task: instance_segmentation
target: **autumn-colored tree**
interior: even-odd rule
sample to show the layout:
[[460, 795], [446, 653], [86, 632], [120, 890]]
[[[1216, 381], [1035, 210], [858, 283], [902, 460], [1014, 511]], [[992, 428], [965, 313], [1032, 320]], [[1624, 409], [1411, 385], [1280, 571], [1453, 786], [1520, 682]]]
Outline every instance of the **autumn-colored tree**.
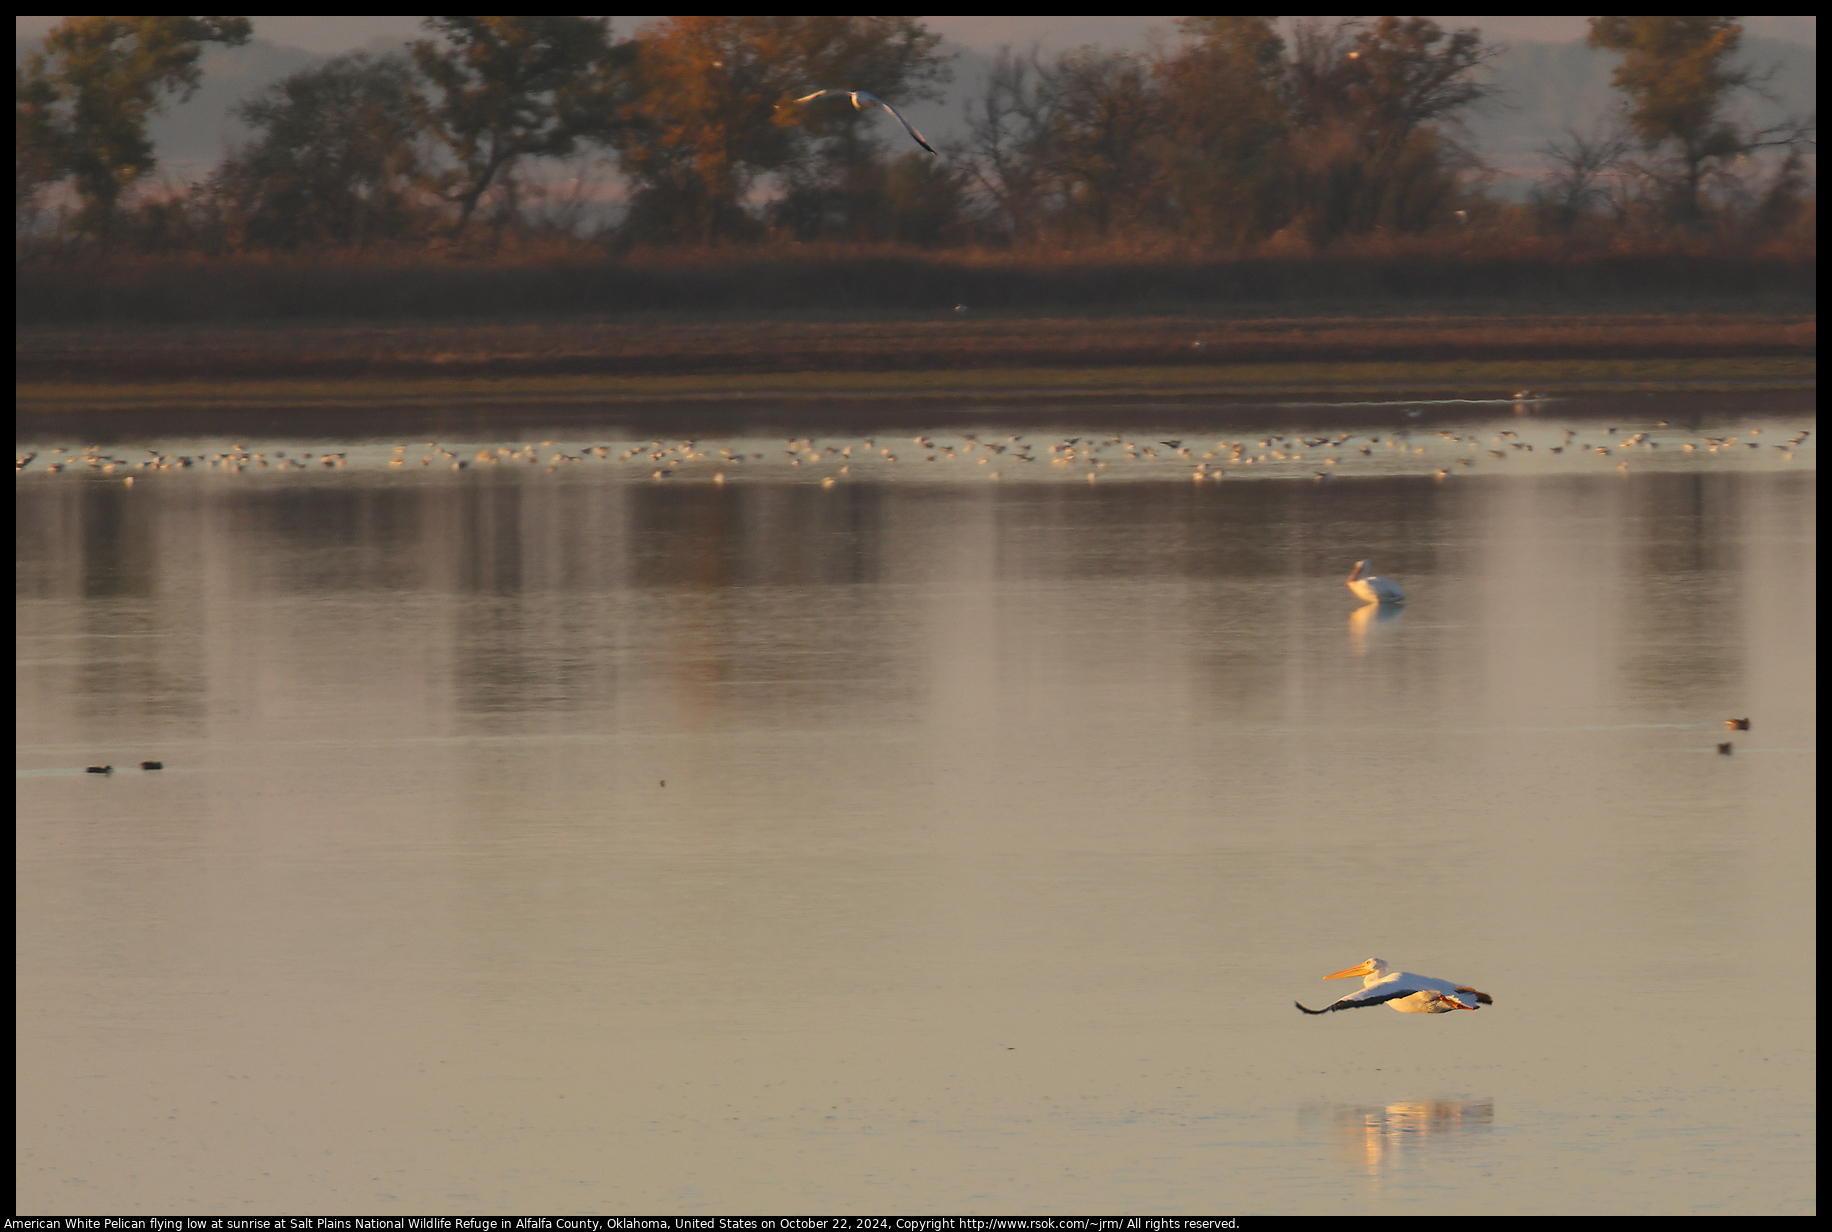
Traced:
[[360, 247], [375, 238], [403, 238], [415, 232], [426, 209], [415, 201], [415, 185], [423, 170], [424, 110], [412, 65], [398, 55], [372, 58], [357, 52], [285, 78], [236, 109], [239, 116], [258, 136], [223, 162], [212, 185], [241, 244], [277, 248], [317, 245]]
[[927, 247], [966, 238], [971, 229], [966, 177], [962, 169], [918, 149], [896, 157], [865, 161], [836, 168], [809, 160], [803, 164], [811, 174], [795, 175], [802, 168], [790, 168], [785, 194], [767, 211], [771, 223], [804, 241], [825, 238], [877, 243], [899, 243]]
[[1002, 48], [981, 96], [969, 103], [968, 140], [955, 151], [976, 184], [1005, 218], [1013, 238], [1020, 241], [1050, 230], [1087, 233], [1104, 239], [1137, 226], [1160, 207], [1165, 136], [1163, 99], [1146, 56], [1086, 46], [1044, 61], [1035, 50], [1020, 56]]
[[71, 178], [83, 204], [77, 219], [78, 230], [103, 237], [109, 232], [122, 194], [157, 165], [146, 121], [170, 98], [186, 99], [197, 89], [200, 77], [199, 61], [206, 43], [243, 44], [252, 35], [249, 18], [236, 16], [138, 16], [68, 16], [47, 34], [43, 46], [16, 69], [16, 156], [20, 187], [26, 187], [23, 169], [29, 168], [40, 183]]
[[[1613, 75], [1613, 85], [1625, 95], [1628, 131], [1650, 155], [1667, 159], [1667, 166], [1646, 165], [1636, 168], [1663, 186], [1671, 221], [1696, 226], [1704, 217], [1704, 194], [1709, 180], [1759, 148], [1784, 147], [1793, 152], [1806, 142], [1813, 127], [1811, 120], [1791, 119], [1774, 128], [1757, 132], [1747, 130], [1730, 117], [1728, 107], [1735, 94], [1758, 81], [1755, 70], [1735, 64], [1743, 29], [1737, 18], [1724, 16], [1618, 16], [1591, 17], [1588, 43], [1623, 56]], [[1785, 160], [1783, 177], [1796, 173], [1798, 159]]]
[[635, 237], [711, 243], [761, 234], [762, 225], [746, 204], [757, 178], [819, 154], [845, 168], [870, 160], [880, 148], [861, 126], [883, 115], [877, 111], [859, 112], [840, 99], [799, 106], [792, 100], [824, 88], [863, 89], [896, 105], [934, 94], [933, 87], [947, 72], [937, 36], [908, 16], [673, 16], [639, 32], [633, 124], [619, 135], [623, 166], [637, 187], [627, 230]]
[[1294, 205], [1312, 235], [1319, 239], [1380, 228], [1403, 231], [1421, 230], [1442, 216], [1456, 191], [1457, 148], [1444, 130], [1462, 110], [1485, 99], [1488, 89], [1474, 73], [1497, 53], [1473, 28], [1448, 33], [1428, 18], [1384, 16], [1367, 25], [1350, 18], [1326, 26], [1301, 22], [1296, 32], [1287, 73], [1287, 107], [1293, 129]]
[[1098, 237], [1107, 238], [1117, 230], [1132, 229], [1158, 205], [1163, 161], [1163, 102], [1144, 56], [1085, 47], [1060, 56], [1044, 75], [1043, 87], [1052, 121], [1050, 153], [1071, 210], [1086, 221]]
[[962, 151], [978, 184], [1009, 219], [1015, 236], [1037, 229], [1049, 218], [1086, 220], [1097, 234], [1163, 226], [1201, 244], [1241, 243], [1298, 222], [1316, 241], [1379, 228], [1417, 231], [1447, 217], [1465, 155], [1443, 130], [1488, 92], [1473, 72], [1495, 53], [1473, 29], [1448, 33], [1426, 18], [1345, 19], [1331, 24], [1300, 22], [1289, 48], [1269, 17], [1211, 16], [1183, 19], [1184, 44], [1152, 59], [1086, 48], [1047, 62], [1002, 52], [983, 94], [969, 109], [969, 141]]
[[446, 197], [460, 208], [455, 231], [461, 234], [489, 188], [511, 182], [521, 159], [570, 156], [582, 139], [609, 141], [621, 120], [633, 45], [612, 42], [609, 18], [566, 16], [433, 16], [424, 23], [438, 36], [410, 45], [418, 69], [442, 96], [431, 106], [432, 121], [457, 164], [446, 183]]
[[1059, 187], [1053, 170], [1053, 121], [1043, 86], [1045, 71], [1036, 50], [1017, 54], [1006, 46], [998, 51], [981, 95], [969, 100], [967, 108], [967, 138], [949, 153], [965, 168], [977, 191], [987, 199], [1012, 239], [1021, 242], [1034, 236]]
[[1543, 142], [1537, 150], [1552, 168], [1532, 192], [1531, 202], [1544, 227], [1553, 232], [1569, 232], [1594, 210], [1596, 203], [1609, 199], [1607, 175], [1614, 169], [1631, 146], [1632, 139], [1618, 128], [1603, 127], [1589, 134], [1569, 126], [1562, 135]]
[[882, 168], [874, 196], [868, 199], [872, 208], [865, 216], [871, 229], [866, 238], [927, 247], [962, 240], [968, 235], [968, 198], [963, 170], [915, 150], [877, 165]]
[[51, 113], [56, 101], [56, 91], [42, 75], [28, 79], [22, 70], [16, 70], [16, 133], [15, 146], [16, 168], [16, 231], [21, 235], [34, 227], [41, 212], [41, 196], [46, 187], [67, 175], [59, 145], [51, 125]]
[[1288, 218], [1289, 126], [1281, 95], [1284, 79], [1284, 44], [1269, 16], [1188, 16], [1178, 24], [1188, 43], [1157, 61], [1156, 70], [1164, 96], [1167, 133], [1164, 171], [1174, 213], [1185, 235], [1200, 242], [1240, 242], [1278, 230]]

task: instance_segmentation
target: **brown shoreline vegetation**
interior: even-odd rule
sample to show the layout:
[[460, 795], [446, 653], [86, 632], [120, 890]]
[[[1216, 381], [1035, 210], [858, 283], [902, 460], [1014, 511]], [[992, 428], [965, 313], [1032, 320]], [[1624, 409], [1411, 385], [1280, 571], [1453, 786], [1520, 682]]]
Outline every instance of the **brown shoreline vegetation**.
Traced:
[[1339, 244], [1328, 251], [1221, 255], [1198, 251], [932, 250], [896, 245], [790, 245], [641, 250], [619, 257], [587, 242], [528, 245], [491, 257], [330, 250], [291, 256], [22, 254], [16, 261], [16, 319], [20, 326], [390, 320], [439, 321], [592, 315], [747, 313], [934, 313], [965, 305], [972, 311], [1047, 316], [1201, 311], [1223, 315], [1390, 315], [1431, 307], [1541, 311], [1809, 310], [1816, 296], [1816, 244], [1806, 236], [1744, 247], [1707, 241], [1597, 244], [1541, 237], [1388, 237]]
[[1812, 357], [1816, 348], [1816, 319], [1810, 315], [1696, 315], [1398, 317], [1381, 320], [1326, 318], [1231, 319], [1199, 316], [1087, 319], [1007, 319], [865, 322], [739, 321], [350, 326], [284, 329], [176, 329], [123, 332], [33, 331], [18, 336], [15, 380], [22, 383], [423, 379], [871, 372], [1005, 368], [1211, 367], [1252, 364], [1608, 359]]
[[22, 261], [16, 265], [16, 381], [42, 383], [144, 381], [678, 375], [1391, 361], [1811, 357], [1816, 351], [1815, 265], [1812, 247], [1731, 253], [1676, 248], [1593, 252], [1571, 246], [1399, 244], [1351, 253], [1241, 258], [932, 252], [904, 249], [713, 250], [610, 257], [578, 250], [477, 261], [115, 257], [105, 261]]

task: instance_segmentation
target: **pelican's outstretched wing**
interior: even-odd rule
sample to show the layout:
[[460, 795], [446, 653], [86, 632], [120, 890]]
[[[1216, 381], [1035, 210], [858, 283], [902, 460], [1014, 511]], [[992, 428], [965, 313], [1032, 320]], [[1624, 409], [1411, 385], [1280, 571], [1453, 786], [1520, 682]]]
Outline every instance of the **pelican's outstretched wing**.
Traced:
[[1422, 990], [1413, 986], [1396, 989], [1383, 987], [1378, 989], [1364, 989], [1341, 998], [1320, 1010], [1312, 1010], [1294, 1001], [1294, 1005], [1306, 1014], [1319, 1015], [1339, 1010], [1384, 1004], [1389, 1001], [1401, 999], [1415, 995]]
[[933, 155], [937, 152], [895, 107], [874, 95], [864, 91], [836, 89], [825, 89], [792, 101], [798, 104], [806, 103], [828, 96], [838, 95], [850, 97], [856, 109], [862, 110], [871, 105], [880, 106], [893, 115], [906, 131], [920, 146]]

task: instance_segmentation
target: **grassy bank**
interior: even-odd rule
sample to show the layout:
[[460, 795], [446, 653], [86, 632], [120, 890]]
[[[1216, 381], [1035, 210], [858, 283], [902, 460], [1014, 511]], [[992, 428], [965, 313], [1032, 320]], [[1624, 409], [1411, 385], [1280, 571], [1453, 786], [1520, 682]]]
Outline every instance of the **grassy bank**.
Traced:
[[826, 373], [911, 387], [937, 373], [981, 372], [953, 379], [968, 384], [992, 380], [989, 370], [1162, 369], [1162, 379], [1185, 385], [1242, 380], [1243, 365], [1515, 365], [1628, 361], [1812, 361], [1817, 325], [1812, 316], [1738, 315], [1456, 316], [1234, 319], [1196, 316], [1089, 319], [1013, 319], [949, 314], [943, 319], [847, 322], [746, 319], [445, 325], [216, 327], [23, 330], [16, 335], [16, 381], [29, 385], [311, 381], [349, 382], [675, 378], [692, 383], [772, 376], [802, 388], [826, 382]]
[[777, 401], [966, 400], [996, 396], [1002, 402], [1075, 398], [1217, 398], [1370, 393], [1423, 397], [1505, 397], [1523, 386], [1544, 392], [1664, 389], [1802, 388], [1814, 381], [1814, 361], [1800, 358], [1694, 359], [1296, 364], [1240, 364], [1223, 368], [1157, 367], [951, 369], [885, 373], [805, 372], [726, 375], [623, 377], [562, 376], [505, 378], [294, 380], [223, 382], [184, 381], [140, 384], [60, 382], [18, 385], [16, 411], [22, 417], [52, 417], [95, 410], [231, 407], [238, 409], [402, 406], [603, 405], [689, 401]]
[[1435, 312], [1810, 311], [1816, 292], [1812, 243], [1748, 250], [1666, 243], [1638, 249], [1526, 238], [1374, 240], [1324, 253], [1262, 254], [1230, 258], [1195, 255], [777, 248], [660, 251], [613, 258], [586, 246], [485, 259], [326, 253], [302, 257], [59, 257], [24, 260], [16, 264], [16, 316], [22, 327], [87, 327], [113, 323], [410, 322], [678, 314], [810, 314], [835, 320], [858, 314], [933, 314], [964, 304], [973, 312], [1032, 315], [1167, 313], [1288, 316]]
[[1807, 254], [1596, 253], [1567, 248], [1436, 248], [1234, 260], [766, 250], [653, 254], [615, 261], [574, 252], [565, 260], [381, 263], [138, 260], [18, 267], [17, 396], [21, 415], [66, 414], [84, 407], [450, 405], [690, 400], [1219, 396], [1294, 393], [1498, 396], [1520, 389], [1684, 388], [1811, 385], [1816, 353], [1813, 262]]

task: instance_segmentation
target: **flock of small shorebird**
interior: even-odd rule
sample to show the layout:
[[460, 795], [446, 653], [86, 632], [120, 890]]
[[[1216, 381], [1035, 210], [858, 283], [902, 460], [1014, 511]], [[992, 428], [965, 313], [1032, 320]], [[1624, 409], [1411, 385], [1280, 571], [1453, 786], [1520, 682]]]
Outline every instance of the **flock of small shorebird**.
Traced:
[[[1317, 1010], [1295, 1003], [1306, 1016], [1382, 1004], [1405, 1014], [1438, 1014], [1493, 1005], [1493, 997], [1468, 985], [1394, 970], [1383, 959], [1371, 958], [1354, 967], [1333, 973], [1325, 979], [1363, 977], [1363, 987]], [[1061, 466], [1087, 465], [1089, 481], [1096, 480], [1107, 449], [1134, 459], [1161, 456], [1150, 446], [1119, 437], [1075, 437], [1038, 447], [1015, 435], [993, 443], [969, 434], [953, 446], [922, 435], [910, 440], [925, 461], [972, 457], [984, 465], [996, 459]], [[1218, 441], [1198, 459], [1194, 448], [1177, 439], [1156, 441], [1171, 457], [1196, 460], [1195, 479], [1220, 478], [1226, 465], [1289, 460], [1298, 449], [1341, 449], [1355, 434], [1334, 436], [1258, 438], [1258, 454], [1250, 441]], [[673, 444], [658, 440], [624, 449], [615, 461], [654, 466], [651, 477], [663, 480], [684, 462], [710, 460], [733, 466], [766, 461], [766, 453], [740, 453], [729, 444], [716, 449], [691, 440]], [[240, 471], [251, 465], [303, 469], [310, 464], [337, 469], [347, 464], [345, 452], [290, 458], [277, 452], [272, 459], [237, 445], [229, 452], [199, 457], [154, 455], [136, 466], [187, 467], [203, 464]], [[837, 472], [820, 480], [828, 488], [858, 460], [874, 456], [896, 463], [892, 447], [868, 438], [856, 444], [820, 446], [813, 438], [790, 438], [782, 452], [791, 466], [837, 464]], [[428, 468], [443, 460], [459, 470], [470, 464], [499, 465], [542, 460], [535, 447], [482, 449], [470, 460], [430, 442], [418, 465]], [[1395, 581], [1372, 573], [1366, 560], [1356, 562], [1344, 585], [1366, 605], [1404, 605], [1406, 593]], [[107, 459], [93, 446], [65, 462], [50, 463], [47, 470], [61, 470], [73, 462], [108, 474], [125, 462]], [[609, 459], [612, 446], [594, 446], [574, 455], [559, 453], [549, 457], [549, 469], [590, 457]], [[1735, 437], [1704, 437], [1681, 446], [1689, 452], [1702, 446], [1713, 453], [1739, 443]], [[1660, 447], [1645, 431], [1619, 439], [1612, 448]], [[1368, 437], [1359, 452], [1368, 456], [1376, 446], [1410, 448], [1399, 437]], [[408, 466], [407, 447], [396, 446], [387, 462], [390, 467]], [[1512, 431], [1495, 437], [1515, 449], [1533, 449]], [[1724, 720], [1728, 729], [1748, 731], [1751, 721], [1748, 717]], [[1474, 439], [1440, 431], [1446, 441], [1474, 446]], [[1577, 431], [1567, 429], [1565, 444], [1550, 447], [1556, 453], [1573, 446]], [[89, 774], [113, 775], [113, 765], [87, 766]], [[1780, 449], [1797, 447], [1811, 432], [1804, 431]], [[163, 763], [147, 760], [141, 770], [162, 770]], [[1717, 745], [1720, 755], [1733, 752], [1731, 742]], [[23, 471], [36, 455], [18, 459]], [[713, 473], [714, 483], [724, 482], [723, 470]], [[1508, 456], [1503, 450], [1489, 450], [1496, 459]], [[1609, 453], [1611, 446], [1596, 446], [1598, 453]]]
[[[1364, 430], [1313, 435], [1273, 433], [1204, 443], [1175, 438], [1135, 440], [1116, 434], [1065, 437], [1036, 443], [1017, 433], [993, 440], [969, 433], [952, 439], [918, 435], [907, 440], [786, 438], [779, 447], [748, 441], [653, 440], [636, 444], [557, 447], [555, 442], [458, 449], [428, 441], [422, 449], [398, 444], [380, 461], [388, 468], [438, 468], [454, 470], [515, 465], [545, 466], [547, 472], [595, 460], [613, 461], [657, 481], [691, 475], [722, 484], [730, 477], [776, 465], [825, 471], [819, 485], [831, 488], [864, 467], [969, 462], [987, 469], [977, 473], [992, 481], [1033, 468], [1084, 472], [1089, 483], [1132, 464], [1189, 464], [1189, 479], [1215, 481], [1250, 468], [1287, 476], [1317, 466], [1308, 476], [1317, 482], [1331, 481], [1340, 465], [1364, 459], [1418, 459], [1420, 467], [1445, 461], [1430, 472], [1439, 481], [1482, 464], [1501, 462], [1544, 448], [1549, 454], [1585, 454], [1617, 459], [1617, 470], [1628, 471], [1631, 451], [1669, 449], [1682, 454], [1717, 454], [1770, 447], [1788, 461], [1812, 432], [1805, 430], [1782, 442], [1763, 442], [1761, 427], [1724, 435], [1662, 433], [1669, 425], [1659, 421], [1650, 429], [1630, 433], [1611, 426], [1587, 440], [1578, 428], [1563, 428], [1563, 437], [1534, 443], [1516, 431], [1438, 430], [1423, 438], [1407, 430], [1368, 433]], [[218, 452], [183, 453], [146, 450], [138, 458], [116, 456], [97, 446], [48, 448], [41, 471], [119, 477], [127, 485], [149, 472], [204, 468], [228, 472], [334, 470], [352, 464], [348, 450], [321, 453], [255, 450], [238, 442]], [[16, 472], [31, 469], [41, 456], [37, 451], [16, 455]], [[1444, 459], [1446, 447], [1459, 456]]]
[[[1195, 464], [1189, 475], [1194, 481], [1220, 480], [1234, 468], [1321, 460], [1334, 467], [1346, 456], [1372, 457], [1377, 450], [1418, 454], [1427, 450], [1406, 432], [1368, 435], [1350, 432], [1310, 436], [1277, 434], [1233, 440], [1219, 438], [1211, 448], [1177, 439], [1132, 441], [1121, 435], [1075, 436], [1040, 445], [1014, 433], [994, 442], [969, 433], [949, 442], [921, 434], [910, 439], [906, 458], [927, 463], [969, 461], [988, 467], [985, 478], [999, 480], [1002, 466], [1084, 469], [1090, 483], [1123, 458], [1135, 462], [1186, 460]], [[49, 449], [44, 472], [115, 476], [131, 487], [137, 472], [213, 468], [238, 474], [255, 468], [288, 471], [345, 468], [350, 462], [348, 450], [320, 454], [254, 451], [239, 443], [217, 453], [168, 454], [148, 449], [140, 459], [117, 458], [92, 445], [78, 450], [60, 446]], [[689, 440], [657, 440], [624, 448], [613, 458], [658, 481], [705, 470], [683, 466], [702, 462], [712, 467], [711, 482], [723, 485], [728, 475], [772, 462], [772, 453]], [[612, 460], [613, 445], [598, 445], [544, 455], [556, 442], [549, 440], [536, 445], [485, 447], [468, 456], [430, 441], [416, 459], [408, 446], [394, 446], [384, 463], [388, 468], [498, 466], [545, 463], [548, 472], [592, 459]], [[818, 483], [831, 489], [856, 466], [897, 464], [902, 447], [870, 438], [836, 444], [802, 437], [786, 439], [777, 459], [794, 468], [832, 468]], [[1646, 430], [1620, 436], [1613, 426], [1596, 445], [1582, 442], [1577, 429], [1565, 428], [1562, 442], [1547, 447], [1552, 454], [1584, 450], [1598, 455], [1675, 445], [1683, 452], [1720, 453], [1741, 444], [1755, 450], [1763, 443], [1731, 435], [1662, 442]], [[1404, 605], [1404, 590], [1390, 579], [1374, 575], [1361, 560], [1345, 583], [1365, 604]], [[1329, 1008], [1388, 1002], [1407, 1012], [1437, 1012], [1477, 1006], [1458, 1001], [1456, 988], [1447, 985], [1411, 1000], [1345, 998]], [[1488, 456], [1499, 461], [1536, 446], [1506, 429], [1492, 436]], [[1440, 429], [1435, 436], [1472, 452], [1484, 446], [1475, 431], [1465, 436]], [[1787, 459], [1812, 433], [1805, 429], [1784, 443], [1772, 445]], [[16, 472], [26, 471], [40, 455], [36, 451], [16, 456]], [[1726, 720], [1733, 730], [1749, 730], [1748, 718]], [[88, 773], [113, 774], [113, 766], [90, 766]], [[1467, 456], [1454, 464], [1473, 468], [1478, 458]], [[1440, 480], [1454, 473], [1446, 466], [1432, 472]], [[1313, 472], [1318, 482], [1332, 478], [1328, 470]], [[142, 762], [142, 770], [163, 769], [159, 762]], [[1741, 434], [1755, 438], [1763, 431], [1757, 426]], [[1717, 746], [1721, 755], [1733, 752], [1729, 742]]]

